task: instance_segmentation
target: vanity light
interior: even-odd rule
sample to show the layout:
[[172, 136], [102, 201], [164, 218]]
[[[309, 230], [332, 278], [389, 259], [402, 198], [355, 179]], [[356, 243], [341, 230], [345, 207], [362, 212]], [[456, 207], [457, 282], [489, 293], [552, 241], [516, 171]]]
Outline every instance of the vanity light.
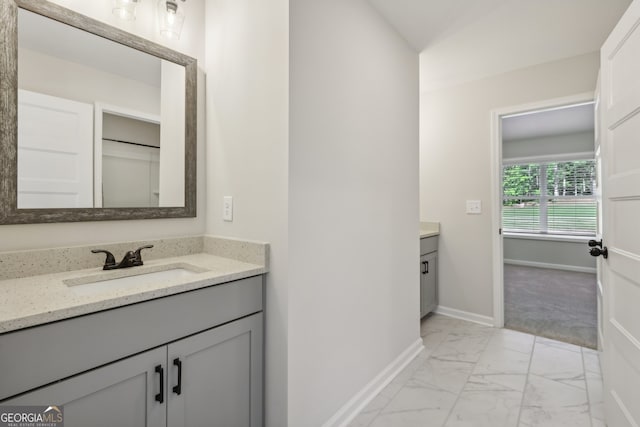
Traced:
[[160, 0], [158, 4], [158, 13], [160, 29], [160, 32], [162, 36], [173, 39], [179, 39], [185, 17], [185, 4], [186, 0]]
[[136, 8], [140, 1], [141, 0], [113, 0], [113, 6], [112, 13], [121, 19], [129, 21], [135, 20], [136, 16]]

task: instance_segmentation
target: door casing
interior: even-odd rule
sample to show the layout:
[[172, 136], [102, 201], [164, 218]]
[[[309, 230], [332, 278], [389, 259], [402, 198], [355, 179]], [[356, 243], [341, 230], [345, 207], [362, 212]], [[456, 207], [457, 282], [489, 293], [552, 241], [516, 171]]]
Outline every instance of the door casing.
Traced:
[[504, 272], [503, 263], [504, 259], [503, 248], [503, 241], [501, 233], [502, 201], [501, 179], [502, 161], [502, 137], [501, 120], [503, 116], [553, 108], [594, 101], [595, 96], [593, 92], [585, 92], [583, 93], [525, 104], [500, 108], [491, 111], [491, 157], [492, 161], [491, 168], [492, 173], [491, 182], [492, 217], [492, 232], [493, 288], [493, 326], [500, 328], [504, 327]]

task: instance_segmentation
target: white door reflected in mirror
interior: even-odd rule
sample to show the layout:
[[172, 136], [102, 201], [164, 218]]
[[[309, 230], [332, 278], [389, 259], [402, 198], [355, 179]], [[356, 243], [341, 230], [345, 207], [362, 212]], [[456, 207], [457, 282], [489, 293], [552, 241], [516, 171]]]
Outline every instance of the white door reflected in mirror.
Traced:
[[20, 90], [18, 94], [18, 114], [20, 118], [18, 122], [18, 208], [80, 208], [93, 207], [92, 180], [93, 176], [92, 159], [93, 154], [92, 145], [85, 143], [93, 138], [93, 105], [27, 91]]

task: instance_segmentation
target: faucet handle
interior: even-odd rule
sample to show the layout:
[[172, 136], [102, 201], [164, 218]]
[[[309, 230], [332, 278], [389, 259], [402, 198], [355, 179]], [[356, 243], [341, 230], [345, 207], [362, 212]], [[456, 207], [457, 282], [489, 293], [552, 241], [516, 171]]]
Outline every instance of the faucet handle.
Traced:
[[134, 265], [143, 265], [143, 263], [141, 255], [141, 251], [144, 249], [149, 249], [155, 247], [152, 245], [144, 245], [146, 246], [139, 247], [139, 248], [135, 250], [135, 256], [136, 264]]
[[116, 265], [116, 263], [114, 255], [110, 252], [106, 250], [102, 249], [94, 249], [90, 251], [93, 253], [105, 253], [106, 255], [105, 263], [103, 267], [104, 270], [108, 269], [108, 268]]

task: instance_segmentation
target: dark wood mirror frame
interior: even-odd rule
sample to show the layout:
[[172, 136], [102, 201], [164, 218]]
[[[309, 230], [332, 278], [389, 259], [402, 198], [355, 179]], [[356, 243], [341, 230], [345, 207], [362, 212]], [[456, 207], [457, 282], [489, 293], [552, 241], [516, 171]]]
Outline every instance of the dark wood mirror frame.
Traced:
[[[18, 224], [118, 220], [196, 217], [197, 92], [197, 61], [193, 58], [44, 0], [0, 0], [0, 224]], [[17, 68], [18, 42], [17, 8], [24, 9], [135, 49], [172, 62], [185, 67], [185, 207], [106, 208], [17, 209], [17, 116], [18, 72]]]

